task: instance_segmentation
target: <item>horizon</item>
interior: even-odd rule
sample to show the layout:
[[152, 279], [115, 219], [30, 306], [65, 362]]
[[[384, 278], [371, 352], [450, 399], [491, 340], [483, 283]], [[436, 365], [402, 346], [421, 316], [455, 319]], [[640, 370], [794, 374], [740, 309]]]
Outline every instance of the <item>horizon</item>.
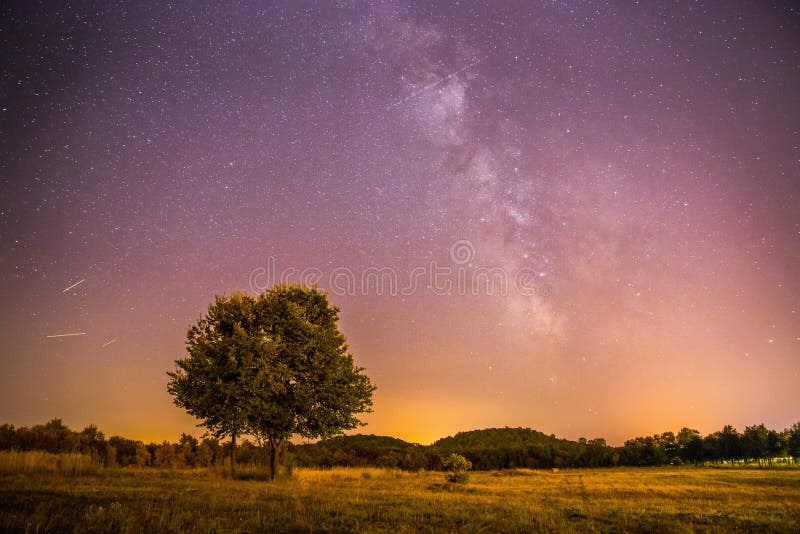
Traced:
[[609, 444], [687, 427], [706, 435], [728, 424], [786, 429], [800, 419], [800, 107], [800, 17], [797, 6], [697, 3], [676, 6], [537, 2], [430, 6], [418, 1], [356, 2], [347, 5], [231, 2], [224, 10], [205, 0], [192, 5], [128, 5], [100, 10], [81, 2], [61, 7], [11, 2], [0, 8], [7, 23], [0, 135], [0, 292], [0, 421], [25, 427], [59, 417], [75, 429], [94, 424], [107, 434], [158, 442], [204, 431], [166, 393], [167, 373], [185, 353], [186, 332], [219, 294], [256, 293], [282, 281], [317, 284], [340, 309], [339, 326], [356, 361], [377, 387], [367, 425], [355, 431], [426, 444], [467, 429], [523, 427], [570, 440], [604, 438]]
[[[489, 426], [477, 428], [463, 429], [424, 442], [388, 434], [381, 434], [372, 432], [365, 426], [339, 434], [330, 438], [322, 438], [312, 439], [293, 436], [290, 441], [295, 445], [308, 444], [338, 437], [364, 436], [383, 437], [397, 439], [413, 445], [426, 446], [433, 446], [437, 441], [454, 437], [458, 434], [491, 430], [516, 429], [529, 430], [538, 432], [549, 437], [576, 442], [583, 438], [587, 440], [603, 439], [609, 447], [623, 447], [626, 441], [638, 438], [644, 438], [671, 432], [677, 435], [682, 428], [697, 430], [702, 438], [722, 430], [727, 424], [710, 431], [705, 431], [684, 425], [678, 428], [628, 436], [621, 441], [617, 442], [610, 441], [603, 436], [587, 436], [569, 437], [547, 432], [543, 430], [531, 427], [509, 426]], [[110, 432], [106, 432], [101, 426], [95, 425], [99, 431], [103, 433], [106, 439], [116, 436], [148, 444], [157, 444], [165, 442], [178, 443], [181, 434], [186, 434], [199, 439], [212, 436], [204, 436], [208, 431], [200, 427], [195, 427], [201, 432], [182, 432], [175, 436], [155, 439], [142, 438], [137, 436]], [[60, 418], [56, 417], [36, 423], [25, 425], [13, 425], [17, 428], [42, 425], [54, 419], [59, 419], [66, 427], [78, 432], [94, 423], [89, 423], [85, 425], [72, 425]], [[780, 432], [790, 430], [800, 419], [784, 426], [772, 428], [766, 425], [768, 429]], [[759, 422], [753, 422], [743, 426], [731, 425], [735, 430], [741, 433], [748, 427], [763, 424]], [[257, 441], [255, 437], [249, 434], [243, 434], [238, 437], [237, 441], [249, 440]], [[219, 440], [224, 443], [231, 440], [224, 437]], [[13, 423], [0, 421], [0, 425]]]

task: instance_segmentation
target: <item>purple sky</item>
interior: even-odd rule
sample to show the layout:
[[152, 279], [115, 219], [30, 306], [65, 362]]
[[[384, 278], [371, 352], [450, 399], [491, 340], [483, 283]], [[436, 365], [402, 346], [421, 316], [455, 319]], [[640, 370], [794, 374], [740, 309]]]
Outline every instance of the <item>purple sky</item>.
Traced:
[[282, 272], [295, 282], [303, 270], [341, 309], [341, 325], [356, 358], [379, 388], [366, 431], [425, 442], [462, 430], [492, 426], [525, 426], [566, 437], [605, 437], [611, 441], [690, 426], [705, 432], [762, 422], [779, 430], [800, 419], [800, 100], [800, 15], [796, 2], [441, 2], [225, 2], [11, 2], [0, 6], [3, 59], [0, 99], [0, 292], [0, 421], [24, 426], [60, 416], [74, 428], [96, 423], [108, 433], [143, 439], [175, 439], [183, 431], [200, 432], [165, 392], [166, 373], [181, 356], [186, 331], [217, 294], [264, 289]]

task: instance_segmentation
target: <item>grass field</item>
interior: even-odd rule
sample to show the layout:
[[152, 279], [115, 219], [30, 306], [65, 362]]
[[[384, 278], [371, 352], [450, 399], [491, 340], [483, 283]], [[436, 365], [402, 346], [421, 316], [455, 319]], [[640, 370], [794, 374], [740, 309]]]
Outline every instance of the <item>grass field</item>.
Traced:
[[753, 531], [800, 532], [800, 470], [687, 468], [620, 468], [579, 470], [470, 473], [470, 482], [464, 485], [447, 484], [440, 472], [407, 473], [376, 469], [296, 470], [293, 476], [270, 483], [258, 480], [233, 480], [217, 471], [105, 469], [80, 475], [41, 471], [0, 472], [0, 531], [40, 532], [182, 532], [330, 531], [401, 532], [463, 531], [468, 532], [632, 532]]

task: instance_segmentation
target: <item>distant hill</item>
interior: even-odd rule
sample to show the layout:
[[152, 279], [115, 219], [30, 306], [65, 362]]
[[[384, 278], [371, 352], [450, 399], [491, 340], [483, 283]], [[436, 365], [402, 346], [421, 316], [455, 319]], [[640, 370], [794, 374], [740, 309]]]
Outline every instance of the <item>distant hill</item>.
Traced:
[[313, 445], [325, 448], [365, 448], [369, 449], [376, 448], [398, 450], [418, 445], [394, 437], [369, 434], [356, 434], [339, 436], [319, 441]]
[[440, 469], [442, 458], [452, 453], [462, 454], [472, 462], [474, 468], [484, 470], [521, 467], [536, 468], [547, 468], [571, 465], [582, 466], [612, 465], [614, 449], [606, 446], [604, 442], [578, 442], [557, 438], [529, 428], [491, 428], [464, 432], [438, 440], [430, 446], [414, 444], [393, 437], [369, 435], [340, 436], [313, 444], [293, 446], [291, 451], [298, 466], [368, 466], [399, 467], [403, 469]]
[[438, 440], [432, 445], [443, 451], [465, 451], [475, 449], [509, 449], [535, 445], [559, 445], [569, 441], [551, 435], [549, 436], [541, 432], [527, 428], [506, 428], [494, 428], [460, 432], [455, 435]]
[[409, 469], [418, 469], [427, 466], [425, 447], [393, 437], [357, 434], [348, 436], [340, 436], [320, 441], [313, 444], [294, 445], [290, 449], [298, 466], [374, 466], [397, 467]]
[[570, 465], [579, 466], [598, 466], [611, 464], [613, 449], [606, 446], [604, 442], [578, 442], [557, 438], [529, 428], [511, 428], [505, 427], [461, 432], [453, 436], [438, 440], [431, 447], [441, 456], [453, 453], [461, 454], [470, 460], [475, 469], [484, 470], [526, 467], [527, 468], [550, 468]]

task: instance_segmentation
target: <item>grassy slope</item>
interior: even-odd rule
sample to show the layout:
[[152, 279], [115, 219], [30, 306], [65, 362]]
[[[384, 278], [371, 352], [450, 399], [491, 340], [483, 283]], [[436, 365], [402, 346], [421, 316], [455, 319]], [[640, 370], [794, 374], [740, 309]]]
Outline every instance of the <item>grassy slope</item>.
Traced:
[[441, 473], [405, 473], [374, 469], [300, 470], [293, 478], [272, 483], [226, 479], [211, 471], [104, 470], [101, 474], [67, 478], [56, 474], [0, 474], [0, 531], [243, 531], [373, 531], [378, 532], [459, 531], [662, 531], [689, 532], [694, 530], [728, 532], [732, 530], [800, 532], [800, 471], [794, 470], [659, 468], [624, 468], [589, 470], [563, 470], [559, 473], [520, 471], [515, 474], [473, 473], [467, 486], [445, 485]]

